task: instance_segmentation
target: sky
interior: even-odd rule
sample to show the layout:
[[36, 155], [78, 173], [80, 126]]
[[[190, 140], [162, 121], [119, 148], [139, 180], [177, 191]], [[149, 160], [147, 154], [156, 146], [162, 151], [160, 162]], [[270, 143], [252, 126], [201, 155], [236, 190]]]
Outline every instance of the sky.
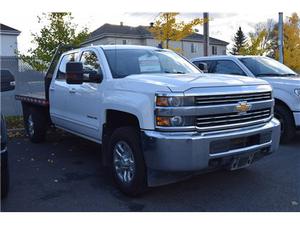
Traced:
[[[245, 33], [246, 34], [253, 31], [256, 23], [265, 22], [270, 19], [278, 20], [278, 12], [269, 10], [271, 11], [259, 11], [255, 13], [239, 12], [210, 13], [210, 36], [216, 38], [232, 43], [233, 36], [240, 25]], [[91, 32], [105, 23], [118, 24], [122, 21], [124, 25], [132, 26], [145, 25], [149, 25], [149, 23], [154, 21], [159, 12], [130, 12], [126, 13], [116, 12], [108, 11], [110, 12], [92, 13], [84, 13], [76, 11], [72, 13], [75, 22], [80, 27], [87, 26]], [[30, 34], [38, 32], [41, 26], [37, 21], [37, 17], [42, 13], [33, 12], [29, 13], [24, 13], [13, 16], [11, 14], [1, 13], [0, 16], [0, 23], [2, 23], [22, 31], [18, 39], [18, 45], [20, 53], [25, 53], [29, 48], [33, 46], [31, 42], [32, 38]], [[188, 21], [194, 18], [202, 18], [203, 12], [185, 12], [180, 14], [178, 19], [181, 20]], [[203, 26], [198, 26], [199, 33], [203, 33]], [[293, 11], [284, 12], [284, 16], [289, 16]], [[230, 49], [231, 45], [228, 46]]]

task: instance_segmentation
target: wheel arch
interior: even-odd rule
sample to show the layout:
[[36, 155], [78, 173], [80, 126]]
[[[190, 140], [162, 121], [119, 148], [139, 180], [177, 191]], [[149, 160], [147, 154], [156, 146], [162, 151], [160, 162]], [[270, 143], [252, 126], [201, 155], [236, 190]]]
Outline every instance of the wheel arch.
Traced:
[[102, 141], [102, 149], [103, 155], [102, 159], [104, 166], [108, 166], [110, 161], [109, 157], [110, 157], [108, 146], [110, 137], [115, 129], [126, 126], [131, 126], [135, 127], [139, 130], [141, 128], [139, 120], [137, 116], [131, 113], [123, 111], [112, 109], [107, 109], [105, 113], [105, 123], [103, 124]]

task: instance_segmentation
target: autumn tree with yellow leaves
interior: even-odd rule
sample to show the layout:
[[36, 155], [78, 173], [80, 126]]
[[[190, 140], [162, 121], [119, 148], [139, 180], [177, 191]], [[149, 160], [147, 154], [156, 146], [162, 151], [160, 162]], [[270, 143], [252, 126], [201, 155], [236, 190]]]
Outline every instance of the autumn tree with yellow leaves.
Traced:
[[170, 47], [169, 42], [172, 41], [179, 41], [190, 35], [194, 33], [194, 27], [198, 25], [201, 25], [205, 23], [205, 21], [206, 20], [197, 18], [187, 23], [183, 21], [177, 21], [176, 17], [180, 14], [176, 12], [168, 12], [164, 13], [160, 13], [158, 18], [149, 29], [149, 30], [152, 34], [156, 40], [157, 40], [161, 43], [163, 47], [169, 49]]
[[[283, 50], [284, 54], [284, 64], [296, 71], [300, 72], [300, 19], [297, 13], [293, 13], [290, 17], [289, 16], [284, 24], [284, 46]], [[276, 50], [275, 56], [278, 60], [279, 56], [279, 52], [280, 51]]]
[[[250, 33], [246, 46], [239, 50], [239, 54], [244, 55], [265, 55], [279, 59], [278, 38], [278, 24], [273, 23], [269, 21], [270, 22], [257, 24], [254, 32]], [[287, 17], [283, 27], [284, 31], [284, 46], [283, 50], [284, 54], [284, 64], [296, 71], [300, 72], [300, 19], [296, 12], [291, 15], [292, 16]]]
[[270, 39], [270, 35], [271, 31], [270, 27], [265, 24], [260, 23], [256, 25], [255, 31], [249, 33], [249, 37], [247, 42], [243, 47], [239, 49], [239, 54], [244, 55], [258, 55], [263, 56], [261, 55], [266, 55], [271, 51], [272, 47], [272, 42]]

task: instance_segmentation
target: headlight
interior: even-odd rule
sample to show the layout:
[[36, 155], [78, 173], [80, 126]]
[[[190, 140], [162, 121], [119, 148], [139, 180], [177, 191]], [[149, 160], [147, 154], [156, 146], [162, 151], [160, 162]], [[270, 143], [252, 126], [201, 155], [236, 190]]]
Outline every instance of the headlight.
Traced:
[[194, 97], [190, 97], [176, 96], [157, 96], [156, 99], [156, 106], [165, 107], [175, 107], [186, 106], [190, 106], [194, 104]]
[[294, 91], [296, 95], [300, 96], [300, 89], [295, 89]]
[[170, 117], [164, 116], [156, 116], [156, 126], [165, 127], [178, 127], [189, 126], [193, 126], [194, 124], [194, 117], [188, 116], [174, 116]]

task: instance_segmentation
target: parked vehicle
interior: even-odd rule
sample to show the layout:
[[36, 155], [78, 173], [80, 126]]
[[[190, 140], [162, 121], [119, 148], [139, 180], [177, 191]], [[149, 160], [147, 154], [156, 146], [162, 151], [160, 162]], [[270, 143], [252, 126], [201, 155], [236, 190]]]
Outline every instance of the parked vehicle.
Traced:
[[185, 176], [200, 171], [225, 167], [232, 170], [247, 167], [254, 161], [273, 152], [278, 148], [280, 135], [280, 122], [273, 118], [273, 101], [271, 85], [262, 80], [244, 77], [234, 78], [222, 75], [216, 76], [201, 73], [196, 66], [172, 51], [153, 47], [122, 45], [88, 46], [64, 52], [57, 61], [60, 54], [59, 49], [45, 77], [45, 93], [17, 95], [16, 98], [22, 101], [25, 126], [31, 142], [40, 142], [45, 139], [46, 131], [49, 124], [98, 143], [102, 144], [104, 165], [110, 166], [116, 185], [126, 194], [135, 195], [141, 193], [146, 187], [174, 181], [173, 176]]
[[275, 100], [275, 117], [280, 120], [282, 133], [281, 138], [282, 142], [285, 143], [289, 142], [295, 135], [297, 129], [300, 129], [300, 76], [294, 71], [277, 61], [267, 57], [259, 56], [237, 56], [228, 55], [224, 56], [217, 56], [201, 57], [192, 59], [192, 62], [199, 67], [202, 68], [206, 67], [208, 73], [234, 74], [232, 75], [255, 77], [263, 79], [269, 82], [273, 88], [273, 93]]
[[[8, 161], [7, 140], [7, 134], [5, 120], [5, 119], [1, 112], [1, 164], [1, 196], [2, 198], [6, 196], [8, 192], [9, 186], [9, 176]], [[15, 86], [15, 82], [14, 77], [8, 70], [2, 70], [0, 71], [1, 81], [1, 92], [13, 90]]]

